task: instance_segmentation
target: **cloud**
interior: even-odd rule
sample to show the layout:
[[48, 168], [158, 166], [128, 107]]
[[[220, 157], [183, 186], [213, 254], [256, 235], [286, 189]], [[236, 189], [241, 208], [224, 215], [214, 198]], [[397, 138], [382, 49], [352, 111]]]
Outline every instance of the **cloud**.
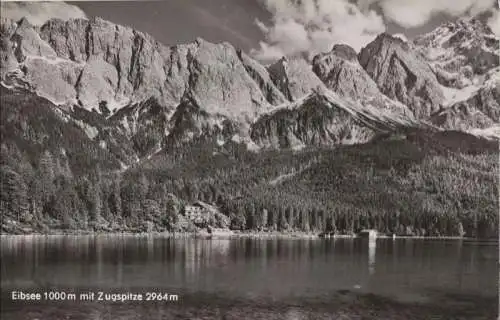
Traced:
[[86, 18], [85, 13], [78, 7], [61, 1], [45, 2], [38, 1], [22, 2], [10, 2], [2, 1], [0, 5], [3, 18], [9, 18], [14, 20], [18, 20], [24, 17], [26, 17], [31, 24], [36, 25], [41, 25], [51, 18], [58, 18], [63, 20], [67, 20], [73, 18]]
[[270, 27], [259, 21], [255, 21], [265, 36], [265, 41], [261, 42], [259, 48], [252, 51], [252, 55], [258, 59], [268, 61], [277, 59], [284, 55], [290, 56], [306, 54], [310, 56], [320, 52], [328, 51], [336, 43], [345, 43], [358, 50], [372, 40], [380, 33], [385, 31], [385, 25], [382, 17], [374, 11], [369, 10], [361, 11], [359, 7], [348, 0], [261, 0], [262, 5], [273, 15]]
[[494, 10], [492, 17], [488, 20], [488, 24], [496, 36], [500, 37], [500, 10]]
[[377, 4], [381, 9], [386, 20], [391, 21], [401, 26], [408, 28], [421, 26], [425, 24], [437, 14], [446, 14], [453, 17], [457, 17], [467, 15], [473, 16], [486, 11], [490, 10], [495, 7], [497, 0], [358, 0], [358, 4], [366, 6], [373, 4]]
[[408, 39], [405, 34], [401, 33], [396, 33], [398, 34], [393, 34], [392, 36], [400, 39], [404, 41], [404, 42], [408, 42]]

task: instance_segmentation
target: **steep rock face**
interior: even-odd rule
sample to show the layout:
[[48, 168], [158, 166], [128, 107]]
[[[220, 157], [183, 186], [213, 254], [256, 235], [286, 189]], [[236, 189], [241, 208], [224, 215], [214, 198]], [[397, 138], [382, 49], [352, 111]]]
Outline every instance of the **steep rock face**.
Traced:
[[3, 79], [7, 73], [16, 69], [17, 67], [17, 60], [14, 54], [14, 49], [15, 43], [11, 42], [9, 37], [14, 31], [16, 25], [14, 21], [1, 17], [0, 20], [0, 75]]
[[493, 69], [485, 75], [485, 80], [482, 86], [468, 97], [461, 101], [455, 103], [432, 116], [431, 120], [435, 124], [447, 129], [469, 131], [475, 129], [486, 129], [500, 124], [500, 68]]
[[141, 99], [140, 92], [151, 94], [161, 84], [162, 62], [159, 51], [150, 37], [129, 28], [118, 26], [99, 18], [88, 20], [77, 19], [66, 21], [50, 20], [39, 29], [27, 24], [15, 24], [10, 33], [2, 36], [13, 43], [13, 49], [18, 63], [17, 68], [23, 71], [25, 78], [36, 87], [39, 93], [57, 103], [65, 101], [77, 102], [89, 109], [96, 107], [100, 99], [106, 100], [112, 104], [116, 101], [125, 104], [134, 95]]
[[495, 122], [500, 124], [500, 73], [496, 72], [497, 73], [491, 73], [492, 78], [486, 80], [483, 86], [479, 89], [477, 93], [462, 103], [476, 108], [482, 112]]
[[417, 48], [430, 63], [440, 83], [445, 86], [457, 88], [462, 88], [476, 84], [484, 74], [493, 68], [498, 67], [500, 62], [499, 39], [493, 33], [489, 26], [477, 19], [473, 18], [471, 19], [460, 19], [454, 22], [449, 22], [440, 26], [431, 32], [416, 38], [413, 42]]
[[200, 107], [192, 97], [186, 96], [182, 100], [169, 122], [171, 129], [166, 140], [166, 144], [170, 146], [180, 146], [184, 143], [194, 140], [203, 140], [205, 141], [212, 140], [221, 145], [228, 141], [237, 130], [237, 125], [229, 119], [222, 115], [214, 116], [209, 114]]
[[500, 74], [499, 70], [500, 58], [500, 39], [494, 35], [490, 27], [479, 19], [473, 18], [462, 18], [442, 25], [431, 32], [415, 39], [414, 44], [417, 50], [428, 60], [440, 83], [445, 94], [444, 109], [431, 116], [431, 121], [445, 129], [461, 130], [471, 132], [475, 134], [500, 137], [498, 129], [490, 130], [499, 126], [500, 102]]
[[260, 89], [266, 98], [269, 103], [273, 105], [279, 105], [285, 103], [287, 100], [283, 94], [276, 86], [273, 82], [271, 78], [267, 69], [259, 63], [251, 58], [242, 51], [238, 49], [237, 53], [247, 72], [259, 86]]
[[313, 62], [313, 70], [320, 79], [324, 82], [326, 86], [342, 96], [350, 97], [357, 100], [362, 97], [379, 95], [380, 92], [376, 84], [361, 66], [358, 61], [357, 54], [354, 49], [346, 45], [335, 45], [330, 52], [320, 54], [314, 57]]
[[160, 104], [156, 98], [153, 97], [139, 103], [135, 103], [121, 109], [110, 117], [109, 120], [113, 127], [118, 128], [121, 134], [127, 137], [132, 143], [134, 148], [140, 157], [149, 156], [160, 150], [165, 145], [165, 139], [168, 134], [171, 127], [169, 122], [174, 109], [173, 107], [165, 107]]
[[407, 107], [400, 103], [389, 98], [381, 93], [374, 81], [360, 65], [355, 50], [347, 45], [335, 45], [330, 52], [320, 54], [314, 57], [313, 62], [313, 70], [320, 79], [324, 82], [327, 87], [343, 97], [349, 98], [360, 103], [384, 110], [389, 110], [393, 112], [413, 118], [413, 114]]
[[308, 95], [288, 106], [274, 111], [260, 117], [257, 122], [252, 125], [250, 136], [255, 143], [264, 148], [290, 148], [299, 149], [306, 146], [328, 146], [342, 144], [353, 144], [367, 142], [380, 133], [385, 133], [397, 130], [404, 127], [416, 125], [403, 118], [394, 117], [392, 113], [382, 113], [375, 108], [359, 104], [342, 98], [327, 89], [315, 89]]
[[[21, 76], [35, 87], [38, 93], [57, 103], [69, 102], [78, 104], [88, 109], [95, 108], [105, 100], [112, 110], [134, 103], [146, 100], [153, 96], [163, 105], [178, 105], [186, 92], [190, 93], [209, 113], [231, 115], [245, 120], [254, 118], [259, 109], [265, 109], [269, 104], [257, 84], [247, 72], [235, 49], [227, 43], [213, 44], [200, 39], [190, 44], [167, 47], [162, 45], [146, 34], [97, 18], [86, 20], [50, 20], [38, 30], [24, 20], [17, 24], [8, 25], [6, 21], [2, 27], [2, 40], [7, 51], [6, 58], [14, 56]], [[2, 65], [2, 75], [14, 71], [11, 63]]]
[[34, 27], [25, 19], [15, 22], [3, 19], [0, 28], [2, 55], [1, 65], [2, 83], [8, 87], [22, 87], [68, 109], [67, 113], [92, 141], [96, 141], [105, 149], [111, 150], [121, 162], [128, 164], [140, 158], [148, 157], [168, 145], [180, 146], [189, 141], [212, 141], [219, 145], [232, 141], [274, 148], [366, 142], [378, 133], [405, 127], [419, 126], [422, 119], [431, 119], [433, 123], [451, 129], [485, 128], [498, 122], [498, 91], [489, 83], [488, 63], [479, 62], [480, 88], [448, 104], [444, 103], [443, 88], [452, 90], [439, 84], [423, 53], [412, 52], [419, 47], [385, 34], [381, 35], [358, 54], [347, 45], [335, 45], [331, 51], [316, 56], [312, 65], [300, 58], [283, 58], [270, 66], [265, 67], [228, 43], [212, 44], [200, 38], [191, 43], [169, 47], [162, 45], [146, 34], [97, 18], [86, 20], [51, 20], [41, 27]]
[[191, 97], [207, 112], [214, 115], [221, 115], [238, 118], [238, 121], [246, 122], [255, 118], [257, 114], [266, 110], [270, 106], [257, 85], [247, 73], [244, 66], [239, 59], [235, 49], [230, 44], [226, 43], [216, 45], [203, 41], [197, 40], [198, 47], [196, 52], [192, 52], [187, 55], [189, 72], [188, 89]]
[[30, 23], [25, 17], [16, 24], [15, 33], [12, 35], [11, 40], [13, 43], [13, 51], [18, 61], [23, 61], [26, 57], [33, 56], [39, 56], [55, 58], [56, 57], [56, 53], [40, 36], [37, 30]]
[[313, 71], [311, 65], [307, 63], [304, 59], [298, 58], [289, 58], [284, 57], [267, 68], [271, 78], [274, 83], [289, 101], [295, 101], [310, 93], [314, 89], [324, 86], [323, 82], [319, 79]]
[[[117, 25], [99, 18], [93, 18], [89, 20], [76, 19], [67, 21], [51, 20], [41, 27], [40, 36], [55, 49], [59, 58], [83, 64], [82, 78], [75, 84], [78, 94], [77, 98], [81, 100], [84, 105], [96, 105], [98, 101], [92, 98], [92, 92], [99, 91], [94, 95], [102, 99], [106, 98], [111, 104], [124, 105], [131, 100], [141, 100], [146, 99], [153, 95], [166, 102], [172, 99], [171, 94], [163, 91], [163, 85], [166, 79], [164, 71], [164, 65], [171, 52], [148, 35], [130, 28]], [[101, 96], [100, 87], [104, 84], [108, 95]]]
[[466, 131], [470, 130], [474, 128], [483, 129], [493, 126], [495, 123], [492, 119], [482, 112], [469, 104], [461, 102], [435, 114], [431, 118], [432, 123], [444, 129]]
[[288, 148], [299, 149], [308, 145], [323, 146], [346, 143], [360, 143], [365, 142], [374, 137], [375, 133], [374, 131], [361, 125], [349, 112], [339, 108], [333, 108], [320, 97], [321, 96], [313, 95], [304, 101], [296, 108], [283, 108], [269, 115], [263, 116], [252, 126], [251, 137], [254, 142], [262, 147], [275, 149]]
[[360, 63], [375, 82], [383, 94], [408, 106], [418, 118], [425, 118], [438, 110], [443, 102], [444, 98], [443, 93], [435, 76], [427, 62], [417, 53], [413, 49], [409, 44], [400, 39], [396, 38], [384, 33], [380, 35], [372, 42], [362, 49], [358, 56]]

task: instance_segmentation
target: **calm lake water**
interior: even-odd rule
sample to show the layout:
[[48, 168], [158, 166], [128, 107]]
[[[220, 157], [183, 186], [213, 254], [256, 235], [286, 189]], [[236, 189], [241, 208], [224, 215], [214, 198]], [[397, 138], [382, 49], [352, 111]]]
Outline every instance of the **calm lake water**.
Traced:
[[[378, 239], [374, 244], [362, 239], [280, 240], [233, 239], [225, 240], [172, 239], [159, 237], [133, 236], [2, 236], [1, 241], [1, 275], [2, 297], [1, 319], [294, 319], [498, 319], [498, 243], [457, 240]], [[136, 294], [150, 292], [160, 293], [169, 299], [162, 301], [128, 301], [124, 302], [82, 301], [79, 294], [100, 291], [105, 293]], [[67, 295], [65, 301], [12, 301], [12, 294], [14, 290], [35, 293], [63, 292]]]

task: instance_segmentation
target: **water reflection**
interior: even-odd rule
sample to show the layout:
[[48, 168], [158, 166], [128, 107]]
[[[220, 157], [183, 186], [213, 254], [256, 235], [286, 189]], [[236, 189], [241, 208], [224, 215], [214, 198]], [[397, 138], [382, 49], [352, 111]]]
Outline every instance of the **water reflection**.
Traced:
[[374, 239], [370, 239], [368, 243], [368, 262], [369, 274], [372, 275], [375, 273], [375, 268], [376, 248], [376, 240]]
[[496, 296], [496, 281], [490, 281], [498, 276], [497, 260], [488, 258], [498, 256], [497, 245], [481, 245], [465, 241], [376, 240], [368, 243], [361, 239], [297, 240], [258, 240], [248, 239], [220, 240], [173, 239], [147, 236], [88, 236], [32, 237], [1, 237], [1, 287], [31, 288], [47, 286], [76, 288], [83, 287], [162, 287], [189, 292], [214, 292], [231, 296], [254, 297], [271, 297], [327, 295], [342, 289], [351, 289], [357, 284], [364, 291], [398, 296], [426, 290], [430, 288], [445, 288], [452, 291], [488, 293]]

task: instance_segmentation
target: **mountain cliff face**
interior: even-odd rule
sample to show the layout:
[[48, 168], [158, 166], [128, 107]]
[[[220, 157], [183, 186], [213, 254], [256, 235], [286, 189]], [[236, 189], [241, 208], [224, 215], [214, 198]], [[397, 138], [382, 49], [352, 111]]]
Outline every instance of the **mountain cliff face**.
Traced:
[[295, 101], [310, 93], [312, 89], [324, 87], [325, 86], [312, 70], [311, 66], [303, 59], [299, 58], [293, 58], [289, 59], [284, 57], [268, 67], [268, 70], [272, 80], [275, 84], [289, 101]]
[[460, 19], [453, 23], [447, 23], [437, 28], [433, 31], [414, 40], [415, 47], [429, 62], [438, 79], [445, 95], [445, 100], [442, 110], [432, 115], [431, 121], [443, 128], [473, 132], [478, 132], [477, 129], [489, 131], [498, 126], [499, 121], [498, 114], [500, 100], [499, 95], [500, 78], [499, 69], [500, 61], [499, 38], [495, 36], [490, 28], [478, 19]]
[[273, 81], [267, 69], [259, 63], [251, 58], [241, 50], [238, 50], [238, 55], [246, 70], [251, 77], [256, 82], [269, 103], [273, 105], [279, 105], [284, 103], [289, 100], [285, 96], [276, 85]]
[[361, 66], [358, 60], [356, 51], [352, 48], [346, 45], [335, 45], [330, 52], [320, 54], [314, 57], [313, 62], [313, 69], [316, 74], [325, 84], [329, 88], [341, 95], [356, 99], [361, 97], [381, 95], [376, 84]]
[[381, 92], [390, 98], [397, 100], [406, 105], [411, 109], [418, 118], [425, 118], [438, 111], [444, 100], [444, 96], [436, 77], [429, 65], [419, 54], [415, 52], [411, 45], [398, 38], [396, 38], [384, 33], [380, 35], [371, 43], [361, 50], [359, 54], [359, 60], [362, 66], [378, 86]]
[[252, 139], [258, 144], [268, 148], [284, 148], [301, 149], [308, 145], [317, 146], [326, 146], [338, 144], [347, 144], [367, 142], [376, 135], [377, 131], [363, 122], [361, 113], [357, 110], [351, 108], [337, 99], [320, 92], [315, 91], [296, 103], [261, 117], [252, 127], [251, 134]]
[[126, 27], [119, 26], [98, 18], [88, 20], [71, 20], [67, 21], [51, 20], [37, 30], [26, 21], [22, 20], [14, 26], [2, 28], [2, 40], [10, 39], [11, 45], [7, 54], [11, 61], [14, 56], [18, 64], [1, 70], [5, 73], [18, 69], [22, 71], [25, 78], [41, 92], [56, 103], [68, 101], [79, 104], [88, 109], [97, 108], [100, 101], [107, 101], [111, 109], [147, 99], [154, 95], [163, 105], [177, 105], [187, 90], [196, 99], [202, 98], [207, 110], [216, 113], [230, 113], [239, 116], [244, 113], [253, 116], [257, 109], [266, 107], [267, 102], [257, 85], [247, 73], [234, 48], [228, 44], [212, 44], [199, 39], [191, 44], [167, 47], [157, 42], [148, 35]]
[[489, 27], [477, 19], [460, 19], [455, 22], [446, 23], [429, 33], [416, 38], [413, 42], [416, 46], [417, 50], [427, 59], [437, 76], [438, 81], [444, 86], [456, 88], [463, 88], [472, 85], [477, 84], [488, 71], [499, 66], [499, 42]]
[[481, 86], [465, 96], [464, 100], [457, 101], [432, 116], [431, 121], [442, 128], [456, 130], [468, 131], [476, 129], [485, 129], [496, 126], [500, 123], [500, 69], [497, 68], [492, 70], [485, 75], [485, 80]]
[[325, 83], [327, 87], [341, 96], [355, 101], [359, 101], [362, 105], [372, 106], [382, 111], [389, 111], [397, 115], [406, 117], [410, 119], [414, 120], [413, 113], [410, 109], [401, 103], [393, 100], [381, 93], [375, 82], [362, 67], [359, 62], [355, 50], [346, 45], [335, 45], [330, 52], [317, 55], [313, 61], [313, 69], [320, 79]]
[[[419, 127], [430, 123], [444, 129], [461, 130], [485, 129], [498, 124], [498, 73], [493, 73], [498, 46], [492, 39], [490, 30], [476, 22], [459, 22], [445, 25], [409, 43], [382, 33], [358, 54], [349, 46], [336, 44], [331, 51], [317, 55], [311, 64], [302, 59], [284, 57], [269, 66], [264, 66], [228, 43], [212, 44], [200, 38], [191, 43], [172, 46], [162, 45], [147, 34], [97, 18], [86, 20], [51, 20], [40, 27], [34, 27], [25, 19], [16, 22], [3, 19], [1, 23], [1, 69], [2, 83], [5, 88], [23, 88], [49, 100], [66, 112], [69, 118], [88, 133], [89, 138], [118, 153], [119, 145], [126, 145], [131, 157], [119, 156], [124, 165], [152, 156], [167, 146], [178, 146], [197, 139], [212, 141], [221, 146], [230, 142], [243, 142], [253, 148], [297, 148], [312, 145], [330, 146], [340, 144], [364, 143], [382, 133], [404, 127]], [[458, 90], [465, 80], [444, 81], [442, 70], [449, 70], [451, 65], [457, 66], [459, 73], [478, 85], [464, 95]], [[479, 61], [472, 58], [481, 50]]]

